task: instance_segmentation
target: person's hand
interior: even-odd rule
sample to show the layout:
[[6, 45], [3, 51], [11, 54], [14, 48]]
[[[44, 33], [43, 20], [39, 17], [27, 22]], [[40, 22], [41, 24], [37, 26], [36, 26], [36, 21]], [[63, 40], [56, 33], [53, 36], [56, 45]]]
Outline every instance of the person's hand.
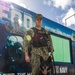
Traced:
[[51, 53], [50, 56], [53, 60], [53, 53]]
[[25, 58], [26, 62], [30, 62], [30, 57], [29, 56], [25, 56]]

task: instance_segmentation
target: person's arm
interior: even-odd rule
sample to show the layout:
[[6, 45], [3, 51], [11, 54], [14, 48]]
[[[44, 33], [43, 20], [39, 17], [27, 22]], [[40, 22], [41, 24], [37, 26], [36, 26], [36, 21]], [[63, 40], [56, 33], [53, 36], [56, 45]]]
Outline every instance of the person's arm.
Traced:
[[50, 55], [53, 55], [54, 50], [53, 45], [53, 44], [50, 32], [48, 32], [48, 38], [50, 43], [49, 47], [50, 45], [50, 53], [49, 51]]
[[33, 34], [32, 29], [31, 29], [28, 31], [27, 32], [24, 37], [23, 45], [23, 49], [25, 53], [25, 59], [28, 63], [30, 60], [28, 53], [28, 48], [32, 39], [32, 32]]

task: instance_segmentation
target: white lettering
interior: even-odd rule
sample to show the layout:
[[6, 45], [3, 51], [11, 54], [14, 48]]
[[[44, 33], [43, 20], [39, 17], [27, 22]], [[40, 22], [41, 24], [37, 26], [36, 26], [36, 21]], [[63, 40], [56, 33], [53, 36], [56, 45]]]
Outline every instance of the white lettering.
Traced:
[[2, 5], [0, 5], [0, 18], [2, 18]]
[[9, 8], [4, 6], [2, 6], [2, 17], [9, 19], [8, 18], [8, 13], [3, 12], [5, 11], [8, 11], [9, 13]]
[[3, 73], [3, 75], [15, 75], [15, 73]]
[[60, 73], [68, 73], [68, 68], [66, 67], [60, 67]]
[[56, 66], [56, 73], [59, 73], [59, 66]]
[[32, 22], [32, 17], [28, 14], [24, 14], [24, 26], [27, 30], [28, 29], [32, 27], [33, 27]]
[[20, 19], [22, 22], [22, 15], [19, 11], [12, 9], [11, 12], [11, 21], [14, 22], [14, 20], [13, 20], [15, 16], [17, 16], [19, 20]]
[[17, 73], [17, 75], [33, 75], [30, 73]]
[[27, 73], [27, 75], [32, 75], [32, 73]]
[[52, 27], [45, 26], [45, 30], [46, 29], [50, 31], [55, 32], [55, 29], [51, 28]]

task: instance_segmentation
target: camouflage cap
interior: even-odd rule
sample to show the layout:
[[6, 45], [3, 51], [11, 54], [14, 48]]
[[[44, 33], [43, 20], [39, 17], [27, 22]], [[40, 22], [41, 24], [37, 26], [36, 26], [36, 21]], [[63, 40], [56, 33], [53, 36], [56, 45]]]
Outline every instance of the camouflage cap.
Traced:
[[35, 21], [37, 19], [42, 19], [42, 14], [37, 14], [33, 17], [35, 17]]

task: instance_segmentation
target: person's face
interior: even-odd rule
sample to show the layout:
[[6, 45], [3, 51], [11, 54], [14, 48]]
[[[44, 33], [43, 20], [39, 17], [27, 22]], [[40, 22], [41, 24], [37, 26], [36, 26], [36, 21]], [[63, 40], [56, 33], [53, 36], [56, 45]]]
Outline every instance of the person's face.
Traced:
[[36, 26], [40, 27], [42, 24], [42, 19], [40, 18], [38, 19], [36, 19], [35, 22]]

